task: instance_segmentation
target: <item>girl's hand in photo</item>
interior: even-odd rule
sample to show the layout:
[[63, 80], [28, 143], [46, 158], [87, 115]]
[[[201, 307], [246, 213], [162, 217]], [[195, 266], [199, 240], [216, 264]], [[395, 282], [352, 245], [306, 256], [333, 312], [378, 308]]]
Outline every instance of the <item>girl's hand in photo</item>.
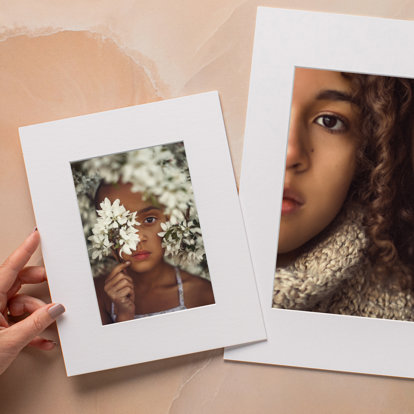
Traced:
[[[24, 347], [29, 344], [43, 350], [52, 350], [56, 344], [52, 341], [38, 336], [66, 310], [62, 304], [46, 304], [37, 298], [17, 293], [23, 284], [34, 284], [44, 282], [46, 278], [45, 269], [39, 266], [32, 266], [24, 267], [38, 246], [40, 241], [39, 234], [36, 229], [17, 250], [10, 255], [0, 267], [0, 374], [3, 373]], [[27, 314], [31, 315], [12, 325], [7, 317], [19, 317]]]
[[119, 264], [114, 268], [105, 281], [104, 290], [114, 305], [115, 307], [115, 313], [117, 316], [117, 322], [129, 320], [133, 319], [135, 314], [135, 300], [134, 285], [131, 277], [122, 271], [130, 265], [130, 261]]

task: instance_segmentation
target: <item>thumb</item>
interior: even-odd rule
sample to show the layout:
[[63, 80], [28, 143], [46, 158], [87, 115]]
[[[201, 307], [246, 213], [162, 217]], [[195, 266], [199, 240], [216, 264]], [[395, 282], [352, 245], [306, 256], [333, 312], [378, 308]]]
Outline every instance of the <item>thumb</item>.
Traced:
[[38, 309], [25, 319], [7, 328], [9, 340], [21, 349], [28, 345], [30, 341], [39, 335], [63, 313], [65, 312], [64, 306], [60, 304], [49, 304]]

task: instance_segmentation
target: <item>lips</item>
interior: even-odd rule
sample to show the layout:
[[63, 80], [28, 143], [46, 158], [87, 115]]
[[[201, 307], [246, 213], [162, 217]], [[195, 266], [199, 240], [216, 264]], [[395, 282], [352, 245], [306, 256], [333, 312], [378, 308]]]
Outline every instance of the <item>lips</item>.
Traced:
[[283, 193], [282, 208], [282, 212], [281, 210], [282, 215], [287, 215], [292, 214], [296, 212], [303, 206], [305, 202], [303, 198], [300, 194], [295, 191], [288, 188], [285, 188]]
[[151, 252], [143, 250], [141, 250], [132, 255], [132, 258], [137, 261], [140, 261], [145, 260], [150, 256]]

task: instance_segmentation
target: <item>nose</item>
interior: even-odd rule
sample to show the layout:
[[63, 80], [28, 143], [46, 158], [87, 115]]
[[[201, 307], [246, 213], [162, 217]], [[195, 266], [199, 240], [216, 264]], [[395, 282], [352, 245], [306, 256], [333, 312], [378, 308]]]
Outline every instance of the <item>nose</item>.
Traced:
[[145, 229], [138, 227], [139, 230], [138, 235], [140, 239], [139, 243], [138, 244], [139, 247], [142, 247], [142, 243], [146, 241], [147, 241], [147, 234], [145, 230]]
[[300, 114], [296, 113], [292, 107], [287, 148], [286, 157], [286, 170], [289, 170], [297, 172], [304, 172], [310, 167], [310, 153], [312, 150], [309, 145], [308, 133], [306, 127], [300, 118]]

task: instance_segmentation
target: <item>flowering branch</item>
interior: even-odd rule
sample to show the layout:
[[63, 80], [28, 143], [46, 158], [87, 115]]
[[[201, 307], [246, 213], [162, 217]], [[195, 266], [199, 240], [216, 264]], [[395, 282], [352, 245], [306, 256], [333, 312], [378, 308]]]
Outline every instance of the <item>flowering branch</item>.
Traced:
[[168, 221], [160, 224], [163, 231], [158, 233], [158, 236], [163, 238], [162, 245], [166, 250], [166, 254], [179, 264], [184, 266], [190, 262], [201, 263], [205, 257], [204, 245], [203, 245], [201, 237], [201, 230], [197, 221], [193, 220], [189, 221], [184, 220], [177, 224]]
[[93, 235], [87, 238], [92, 244], [92, 259], [101, 259], [105, 256], [109, 256], [113, 253], [119, 252], [121, 258], [123, 253], [130, 254], [135, 250], [140, 240], [136, 226], [141, 225], [136, 219], [136, 212], [131, 213], [121, 204], [119, 199], [116, 199], [112, 205], [108, 198], [105, 198], [103, 202], [100, 204], [101, 210], [97, 210], [98, 217], [96, 222], [92, 229]]

